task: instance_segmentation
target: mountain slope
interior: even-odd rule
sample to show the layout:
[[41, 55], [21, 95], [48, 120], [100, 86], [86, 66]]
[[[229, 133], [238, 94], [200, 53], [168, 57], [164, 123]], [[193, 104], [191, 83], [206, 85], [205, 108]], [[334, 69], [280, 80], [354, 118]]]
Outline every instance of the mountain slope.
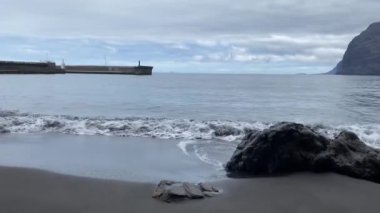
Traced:
[[348, 47], [341, 62], [339, 62], [335, 68], [329, 72], [329, 74], [352, 75], [380, 75], [380, 21], [372, 24], [364, 31], [353, 39], [348, 46]]

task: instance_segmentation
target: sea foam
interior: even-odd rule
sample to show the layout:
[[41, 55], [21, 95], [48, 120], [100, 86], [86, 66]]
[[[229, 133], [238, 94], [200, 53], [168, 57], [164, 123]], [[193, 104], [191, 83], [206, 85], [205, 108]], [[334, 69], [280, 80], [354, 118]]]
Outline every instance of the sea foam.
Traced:
[[[228, 142], [237, 142], [248, 132], [252, 130], [262, 130], [272, 125], [274, 123], [258, 122], [252, 122], [221, 120], [207, 120], [207, 121], [187, 119], [151, 118], [140, 118], [136, 117], [122, 118], [82, 117], [59, 115], [48, 115], [21, 113], [16, 111], [0, 111], [0, 133], [40, 133], [55, 132], [68, 134], [83, 135], [125, 136], [144, 137], [149, 137], [167, 139], [180, 139], [189, 143], [193, 140], [216, 140]], [[357, 134], [363, 141], [372, 146], [380, 147], [380, 124], [347, 124], [335, 125], [307, 124], [316, 131], [330, 138], [335, 137], [341, 130], [348, 130]], [[182, 149], [187, 145], [183, 144]]]

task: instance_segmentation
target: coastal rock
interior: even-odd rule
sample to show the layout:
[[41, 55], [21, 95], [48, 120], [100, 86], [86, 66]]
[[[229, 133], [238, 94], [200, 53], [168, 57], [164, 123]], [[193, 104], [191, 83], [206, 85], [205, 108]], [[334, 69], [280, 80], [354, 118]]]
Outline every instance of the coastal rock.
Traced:
[[349, 176], [368, 180], [380, 183], [380, 151], [370, 147], [363, 143], [353, 132], [343, 131], [329, 144], [328, 149], [324, 152], [317, 156], [314, 163], [314, 171], [326, 172], [331, 171]]
[[166, 202], [170, 202], [182, 200], [187, 199], [201, 199], [207, 197], [211, 197], [220, 193], [220, 190], [217, 189], [209, 184], [203, 183], [196, 184], [180, 182], [173, 181], [167, 180], [162, 180], [157, 186], [153, 193], [152, 197], [160, 200]]
[[225, 125], [219, 125], [221, 126], [215, 125], [210, 125], [211, 129], [215, 130], [214, 131], [214, 135], [218, 137], [220, 137], [232, 135], [238, 135], [242, 132], [240, 130], [231, 126]]
[[44, 124], [43, 129], [59, 128], [65, 127], [64, 126], [64, 124], [63, 124], [58, 121], [56, 121], [46, 120]]
[[364, 144], [354, 133], [345, 131], [341, 132], [335, 139], [329, 139], [317, 133], [310, 128], [301, 124], [283, 122], [275, 125], [261, 132], [253, 132], [247, 134], [237, 148], [232, 157], [225, 167], [230, 176], [234, 176], [251, 175], [255, 176], [276, 175], [284, 174], [301, 171], [328, 172], [333, 172], [380, 183], [380, 151]]
[[350, 42], [342, 60], [333, 70], [329, 72], [330, 74], [353, 75], [380, 75], [380, 22], [372, 24], [364, 31]]
[[304, 125], [292, 123], [280, 123], [260, 132], [256, 132], [246, 135], [228, 163], [226, 167], [228, 172], [250, 173], [258, 175], [265, 175], [278, 174], [297, 171], [307, 170], [311, 165], [315, 157], [321, 152], [326, 149], [329, 143], [328, 139], [316, 133], [312, 130]]

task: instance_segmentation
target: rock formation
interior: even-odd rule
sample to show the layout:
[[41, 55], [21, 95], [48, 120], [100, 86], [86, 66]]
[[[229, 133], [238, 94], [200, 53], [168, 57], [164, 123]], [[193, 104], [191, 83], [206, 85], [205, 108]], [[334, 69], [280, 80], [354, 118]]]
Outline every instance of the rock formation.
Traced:
[[342, 60], [333, 70], [329, 72], [330, 74], [353, 75], [380, 75], [380, 22], [377, 22], [370, 25], [367, 29], [357, 36], [350, 42]]
[[230, 176], [237, 176], [246, 175], [259, 176], [278, 175], [301, 171], [328, 172], [333, 172], [380, 183], [380, 151], [365, 144], [352, 132], [343, 131], [334, 139], [329, 139], [317, 133], [310, 128], [301, 124], [283, 122], [270, 127], [270, 128], [260, 132], [249, 132], [238, 146], [232, 157], [225, 167]]

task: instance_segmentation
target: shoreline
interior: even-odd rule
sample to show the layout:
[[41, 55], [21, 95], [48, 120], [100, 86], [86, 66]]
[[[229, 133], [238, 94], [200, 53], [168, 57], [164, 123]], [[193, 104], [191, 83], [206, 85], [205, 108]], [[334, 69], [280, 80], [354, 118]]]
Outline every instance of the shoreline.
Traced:
[[164, 212], [230, 212], [234, 211], [245, 212], [352, 212], [376, 212], [378, 208], [378, 197], [380, 190], [379, 184], [330, 173], [323, 174], [305, 173], [292, 174], [287, 176], [243, 179], [230, 179], [213, 183], [214, 185], [223, 189], [223, 194], [207, 199], [186, 201], [169, 204], [158, 201], [150, 197], [156, 184], [130, 182], [80, 177], [54, 173], [41, 170], [10, 167], [0, 167], [0, 212], [53, 212], [57, 213], [62, 212], [89, 212], [93, 213], [100, 212], [151, 212], [155, 211]]
[[[0, 176], [0, 212], [31, 213], [67, 213], [142, 212], [192, 213], [197, 212], [250, 212], [271, 213], [286, 212], [293, 213], [297, 212], [326, 213], [340, 212], [351, 213], [357, 212], [372, 213], [378, 211], [378, 197], [380, 193], [380, 184], [331, 173], [297, 173], [283, 176], [236, 179], [225, 177], [225, 171], [217, 171], [214, 167], [204, 163], [194, 156], [189, 156], [177, 145], [180, 141], [133, 137], [115, 137], [66, 135], [59, 133], [1, 134], [0, 139], [0, 166]], [[189, 200], [169, 204], [153, 199], [152, 194], [158, 182], [163, 179], [167, 179], [176, 181], [207, 182], [223, 190], [223, 193], [214, 197], [200, 200]]]
[[36, 133], [32, 134], [6, 134], [0, 135], [0, 165], [6, 166], [39, 169], [55, 172], [61, 174], [66, 174], [78, 176], [117, 180], [143, 182], [157, 182], [163, 179], [177, 179], [190, 182], [224, 178], [224, 172], [220, 172], [213, 166], [202, 161], [195, 156], [188, 156], [176, 145], [181, 141], [138, 137], [123, 137], [87, 135], [71, 135], [59, 133]]

